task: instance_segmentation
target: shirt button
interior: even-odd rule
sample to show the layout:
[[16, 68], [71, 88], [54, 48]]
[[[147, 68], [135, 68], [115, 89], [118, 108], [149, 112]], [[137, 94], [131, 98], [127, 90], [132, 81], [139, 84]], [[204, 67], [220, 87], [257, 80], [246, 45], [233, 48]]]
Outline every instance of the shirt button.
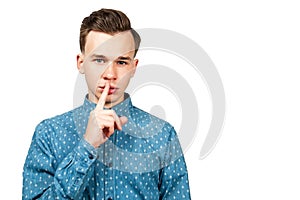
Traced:
[[113, 200], [110, 196], [107, 200]]
[[77, 178], [75, 181], [75, 185], [78, 185], [80, 181], [80, 178]]
[[91, 154], [88, 155], [89, 159], [93, 159], [95, 157]]
[[108, 167], [111, 168], [113, 165], [113, 163], [108, 163]]

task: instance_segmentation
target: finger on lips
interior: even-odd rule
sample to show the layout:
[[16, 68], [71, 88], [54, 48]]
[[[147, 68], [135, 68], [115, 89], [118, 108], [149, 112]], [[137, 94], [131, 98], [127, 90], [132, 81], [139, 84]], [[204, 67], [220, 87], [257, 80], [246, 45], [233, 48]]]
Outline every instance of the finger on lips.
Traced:
[[103, 91], [99, 100], [98, 101], [96, 108], [98, 110], [103, 110], [106, 100], [109, 90], [109, 83], [106, 83]]
[[117, 128], [118, 130], [122, 130], [122, 124], [120, 118], [117, 115], [113, 110], [104, 110], [104, 106], [106, 102], [106, 99], [108, 95], [108, 92], [109, 92], [109, 83], [105, 83], [105, 86], [96, 106], [95, 110], [96, 110], [96, 113], [99, 114], [99, 112], [102, 112], [104, 114], [105, 112], [107, 115], [110, 115], [109, 120], [108, 120], [107, 116], [106, 119], [104, 120], [102, 116], [102, 119], [99, 119], [101, 121], [103, 120], [105, 121], [105, 120], [111, 121], [110, 120], [112, 120], [113, 125], [110, 125], [108, 123], [104, 123], [102, 122], [104, 127], [101, 127], [106, 132], [106, 136], [109, 137], [110, 135], [113, 134], [114, 131], [114, 128]]

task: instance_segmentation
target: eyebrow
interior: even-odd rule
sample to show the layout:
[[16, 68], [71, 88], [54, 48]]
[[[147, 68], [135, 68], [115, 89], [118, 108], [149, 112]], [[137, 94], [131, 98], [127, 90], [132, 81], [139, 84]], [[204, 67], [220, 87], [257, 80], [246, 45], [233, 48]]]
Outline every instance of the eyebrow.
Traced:
[[130, 60], [128, 61], [132, 60], [131, 57], [127, 56], [121, 56], [116, 59], [118, 60]]
[[106, 60], [106, 57], [104, 55], [94, 54], [90, 57], [95, 58], [105, 58]]
[[[131, 61], [133, 59], [129, 56], [120, 56], [115, 59], [116, 60], [127, 60]], [[103, 55], [98, 54], [94, 54], [90, 57], [94, 58], [98, 58], [107, 59], [107, 57]]]

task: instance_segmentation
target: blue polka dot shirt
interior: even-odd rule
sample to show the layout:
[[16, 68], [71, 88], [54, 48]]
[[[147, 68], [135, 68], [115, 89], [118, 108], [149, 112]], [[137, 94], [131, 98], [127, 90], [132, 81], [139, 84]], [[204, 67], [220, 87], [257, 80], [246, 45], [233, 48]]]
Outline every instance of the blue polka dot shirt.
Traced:
[[118, 200], [153, 200], [190, 199], [190, 195], [187, 168], [176, 132], [170, 124], [132, 105], [130, 97], [126, 94], [125, 100], [112, 108], [119, 116], [127, 116], [128, 122], [122, 127], [122, 131], [116, 130], [109, 140], [103, 144], [99, 148], [95, 148], [83, 139], [90, 112], [97, 106], [86, 98], [83, 105], [63, 114], [45, 120], [38, 124], [35, 130], [24, 166], [23, 175], [23, 182], [22, 199], [47, 199]]

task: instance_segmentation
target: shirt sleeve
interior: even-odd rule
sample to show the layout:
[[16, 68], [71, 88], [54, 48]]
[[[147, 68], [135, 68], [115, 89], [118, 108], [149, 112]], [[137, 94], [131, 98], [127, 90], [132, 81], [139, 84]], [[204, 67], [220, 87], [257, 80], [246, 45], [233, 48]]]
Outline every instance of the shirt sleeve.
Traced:
[[97, 150], [88, 143], [82, 138], [69, 153], [63, 158], [59, 159], [52, 145], [55, 140], [51, 136], [49, 125], [42, 122], [37, 127], [34, 134], [23, 169], [23, 181], [22, 198], [23, 200], [36, 199], [77, 199], [81, 195], [93, 173], [93, 168], [91, 167], [97, 157]]
[[174, 129], [172, 127], [171, 132], [167, 146], [167, 150], [165, 153], [164, 166], [161, 170], [160, 175], [160, 187], [159, 185], [160, 193], [160, 200], [179, 199], [191, 199], [190, 194], [189, 182], [188, 177], [188, 173], [186, 164], [178, 138]]

